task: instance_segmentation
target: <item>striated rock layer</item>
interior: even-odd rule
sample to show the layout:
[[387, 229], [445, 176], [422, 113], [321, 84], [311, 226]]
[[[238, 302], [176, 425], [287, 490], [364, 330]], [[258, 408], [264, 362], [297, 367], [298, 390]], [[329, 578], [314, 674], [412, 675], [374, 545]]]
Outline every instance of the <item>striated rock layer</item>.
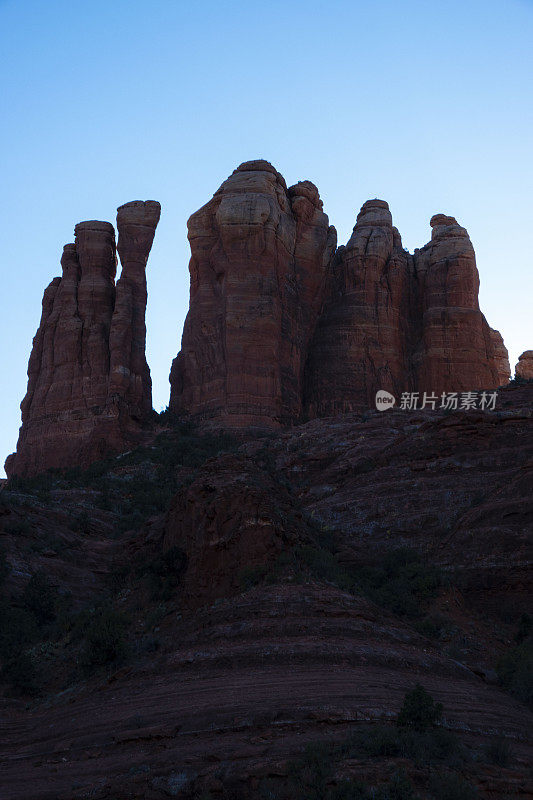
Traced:
[[181, 352], [172, 365], [170, 406], [173, 411], [220, 418], [232, 425], [278, 425], [298, 418], [301, 412], [303, 370], [309, 344], [321, 306], [327, 267], [336, 244], [336, 231], [329, 225], [316, 187], [306, 180], [288, 189], [282, 176], [266, 160], [243, 163], [222, 185], [211, 200], [190, 218], [188, 225], [192, 255], [190, 263], [191, 285], [190, 308], [184, 327]]
[[171, 370], [171, 409], [215, 420], [228, 427], [264, 424], [271, 426], [373, 406], [376, 391], [383, 388], [398, 397], [406, 391], [434, 394], [494, 388], [508, 382], [510, 374], [507, 352], [500, 334], [489, 327], [478, 304], [479, 279], [473, 248], [467, 233], [454, 218], [439, 214], [431, 218], [432, 241], [412, 255], [405, 251], [386, 202], [375, 199], [364, 203], [348, 244], [335, 252], [335, 231], [328, 224], [317, 189], [307, 181], [287, 189], [282, 176], [266, 160], [242, 163], [207, 204], [189, 219], [191, 299], [180, 351]]
[[150, 374], [145, 355], [146, 264], [160, 214], [159, 202], [131, 202], [118, 209], [117, 224], [119, 235], [118, 246], [123, 271], [115, 286], [116, 262], [115, 230], [109, 222], [91, 221], [79, 223], [75, 228], [75, 243], [65, 245], [61, 262], [63, 275], [53, 280], [44, 293], [41, 321], [34, 340], [28, 368], [28, 389], [21, 406], [22, 424], [16, 453], [6, 460], [7, 475], [33, 475], [52, 467], [84, 466], [112, 451], [118, 452], [136, 440], [142, 423], [152, 408]]

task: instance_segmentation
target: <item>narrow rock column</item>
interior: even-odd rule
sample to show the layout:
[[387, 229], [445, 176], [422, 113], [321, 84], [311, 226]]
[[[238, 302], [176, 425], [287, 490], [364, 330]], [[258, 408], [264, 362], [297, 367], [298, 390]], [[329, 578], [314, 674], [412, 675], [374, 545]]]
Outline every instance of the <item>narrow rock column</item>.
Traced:
[[125, 401], [129, 412], [133, 417], [142, 418], [149, 414], [152, 408], [151, 376], [146, 357], [146, 331], [145, 316], [147, 300], [146, 266], [160, 216], [161, 208], [159, 203], [154, 201], [133, 201], [122, 206], [117, 210], [118, 251], [122, 266], [121, 275], [116, 285], [116, 298], [109, 339], [110, 365], [108, 396], [110, 402], [119, 398]]

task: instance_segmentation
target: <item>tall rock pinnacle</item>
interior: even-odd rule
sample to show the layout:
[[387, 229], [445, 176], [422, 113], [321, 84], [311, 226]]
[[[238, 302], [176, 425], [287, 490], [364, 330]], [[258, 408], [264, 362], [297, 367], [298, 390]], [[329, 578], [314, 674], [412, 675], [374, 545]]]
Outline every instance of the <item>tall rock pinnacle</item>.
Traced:
[[266, 160], [243, 163], [222, 185], [209, 202], [189, 219], [191, 292], [190, 307], [185, 324], [181, 351], [173, 363], [171, 375], [171, 408], [176, 411], [225, 420], [228, 425], [278, 425], [298, 418], [301, 412], [303, 372], [308, 345], [320, 310], [327, 267], [336, 243], [336, 232], [329, 224], [316, 187], [307, 180], [288, 189], [283, 178]]
[[141, 424], [151, 411], [151, 390], [150, 375], [145, 356], [146, 263], [160, 212], [159, 203], [148, 202], [127, 204], [118, 210], [119, 250], [123, 266], [121, 276], [115, 286], [117, 264], [114, 227], [108, 222], [90, 221], [75, 225], [75, 243], [65, 245], [61, 261], [63, 277], [54, 279], [45, 292], [40, 325], [35, 337], [28, 367], [28, 391], [21, 405], [22, 424], [16, 453], [6, 460], [7, 475], [32, 475], [51, 467], [84, 466], [111, 452], [119, 452], [139, 437]]
[[453, 217], [437, 214], [431, 218], [432, 240], [414, 255], [419, 303], [418, 310], [421, 323], [421, 337], [413, 357], [413, 368], [416, 385], [426, 390], [439, 393], [443, 391], [464, 391], [483, 388], [493, 388], [508, 381], [510, 373], [507, 352], [498, 333], [490, 328], [480, 310], [478, 301], [479, 279], [474, 250], [467, 232]]
[[409, 321], [414, 268], [412, 258], [402, 248], [399, 234], [392, 224], [392, 217], [386, 202], [376, 199], [367, 201], [362, 207], [348, 244], [338, 250], [329, 273], [325, 302], [310, 350], [306, 372], [305, 403], [307, 414], [312, 417], [345, 412], [372, 405], [377, 388], [397, 394], [408, 386], [410, 330]]

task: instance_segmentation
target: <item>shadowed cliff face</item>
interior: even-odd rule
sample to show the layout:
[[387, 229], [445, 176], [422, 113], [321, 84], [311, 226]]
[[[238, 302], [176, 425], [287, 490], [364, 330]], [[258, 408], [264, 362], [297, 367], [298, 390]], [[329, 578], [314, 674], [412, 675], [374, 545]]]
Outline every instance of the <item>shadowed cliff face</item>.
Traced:
[[469, 234], [452, 218], [439, 213], [432, 218], [432, 240], [413, 256], [404, 250], [386, 202], [375, 199], [364, 203], [348, 244], [334, 252], [335, 232], [328, 225], [316, 187], [307, 181], [286, 190], [284, 179], [267, 161], [243, 163], [204, 207], [189, 219], [191, 300], [180, 351], [171, 370], [171, 408], [230, 426], [265, 424], [270, 427], [308, 417], [325, 416], [373, 406], [376, 391], [383, 388], [398, 397], [405, 391], [436, 393], [494, 388], [509, 381], [508, 355], [499, 333], [489, 327], [478, 305], [479, 278]]
[[173, 410], [223, 419], [231, 425], [276, 425], [297, 418], [301, 412], [302, 378], [307, 348], [321, 306], [326, 269], [336, 244], [335, 230], [329, 226], [316, 187], [307, 180], [287, 190], [284, 179], [267, 161], [243, 163], [224, 183], [210, 202], [192, 216], [188, 224], [192, 255], [190, 263], [191, 283], [190, 309], [185, 324], [181, 351], [172, 366], [170, 406]]
[[117, 452], [126, 448], [131, 437], [135, 441], [140, 423], [149, 415], [152, 406], [150, 374], [145, 355], [146, 264], [160, 214], [160, 204], [149, 201], [128, 203], [118, 210], [119, 251], [122, 262], [122, 273], [115, 286], [115, 277], [117, 264], [114, 227], [109, 223], [96, 221], [78, 223], [75, 229], [75, 244], [66, 244], [61, 261], [63, 276], [53, 280], [44, 295], [41, 322], [35, 337], [28, 367], [28, 391], [22, 403], [22, 425], [16, 454], [7, 458], [6, 469], [8, 475], [34, 474], [51, 467], [85, 466], [112, 450]]

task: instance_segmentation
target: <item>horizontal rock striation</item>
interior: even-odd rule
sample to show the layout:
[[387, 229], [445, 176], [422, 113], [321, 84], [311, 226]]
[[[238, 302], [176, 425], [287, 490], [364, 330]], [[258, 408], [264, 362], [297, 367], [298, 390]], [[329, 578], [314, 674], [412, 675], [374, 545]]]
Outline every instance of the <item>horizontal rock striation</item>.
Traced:
[[118, 210], [119, 251], [123, 272], [115, 285], [117, 263], [114, 227], [109, 222], [87, 221], [75, 226], [75, 243], [65, 245], [61, 262], [63, 275], [53, 280], [44, 293], [42, 315], [29, 361], [27, 394], [21, 404], [22, 424], [16, 453], [7, 459], [6, 470], [8, 475], [30, 476], [53, 467], [85, 466], [111, 452], [119, 452], [138, 439], [141, 425], [151, 411], [151, 381], [145, 353], [146, 264], [160, 214], [159, 202], [131, 202]]

